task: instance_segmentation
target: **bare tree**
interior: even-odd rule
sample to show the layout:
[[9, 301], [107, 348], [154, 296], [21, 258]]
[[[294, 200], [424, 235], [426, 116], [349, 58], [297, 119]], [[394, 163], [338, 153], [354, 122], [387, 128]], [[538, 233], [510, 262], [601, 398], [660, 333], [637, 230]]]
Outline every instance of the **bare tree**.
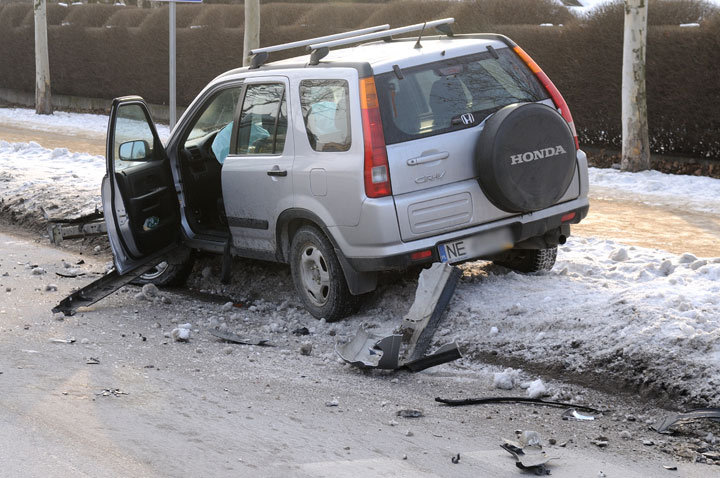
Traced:
[[623, 139], [621, 165], [621, 169], [625, 171], [638, 171], [650, 169], [650, 160], [646, 94], [646, 64], [647, 0], [625, 0], [624, 40], [623, 53], [622, 86], [622, 133]]
[[49, 63], [47, 33], [46, 6], [46, 0], [34, 0], [35, 47], [36, 73], [36, 92], [35, 101], [37, 114], [52, 114], [51, 92], [50, 85]]
[[259, 47], [260, 25], [260, 9], [259, 0], [244, 0], [244, 14], [245, 18], [244, 23], [244, 40], [243, 61], [243, 65], [246, 66], [250, 64], [250, 52], [251, 50]]

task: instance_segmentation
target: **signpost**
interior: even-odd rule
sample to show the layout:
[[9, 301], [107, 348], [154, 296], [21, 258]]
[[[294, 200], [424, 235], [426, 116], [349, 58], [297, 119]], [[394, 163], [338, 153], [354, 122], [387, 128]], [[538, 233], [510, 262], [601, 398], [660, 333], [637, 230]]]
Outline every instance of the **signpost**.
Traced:
[[171, 130], [174, 126], [177, 120], [176, 97], [176, 3], [202, 3], [202, 0], [158, 0], [169, 2], [169, 125]]

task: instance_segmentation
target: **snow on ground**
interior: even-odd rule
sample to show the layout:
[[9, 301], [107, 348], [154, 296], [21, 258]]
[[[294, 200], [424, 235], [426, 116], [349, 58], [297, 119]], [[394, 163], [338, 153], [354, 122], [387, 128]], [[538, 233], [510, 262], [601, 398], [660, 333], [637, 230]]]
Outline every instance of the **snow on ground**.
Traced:
[[41, 208], [51, 217], [69, 219], [89, 214], [95, 211], [96, 207], [101, 209], [100, 184], [105, 171], [105, 162], [104, 157], [81, 153], [72, 153], [63, 148], [47, 149], [34, 142], [26, 143], [9, 143], [0, 139], [0, 211], [11, 213], [18, 221], [25, 222], [41, 221], [43, 216]]
[[[560, 250], [558, 261], [552, 272], [522, 276], [482, 261], [463, 265], [464, 276], [448, 309], [448, 317], [436, 336], [437, 344], [457, 339], [469, 358], [517, 359], [529, 369], [554, 369], [598, 379], [627, 383], [654, 394], [670, 393], [693, 403], [708, 403], [720, 397], [720, 258], [700, 258], [629, 246], [606, 240], [573, 237]], [[99, 189], [105, 166], [103, 157], [44, 148], [36, 143], [10, 143], [0, 140], [0, 210], [23, 220], [40, 217], [40, 205], [51, 215], [68, 217], [94, 211], [100, 204]], [[591, 194], [701, 210], [717, 214], [720, 201], [720, 179], [669, 175], [657, 172], [623, 173], [613, 170], [590, 169]], [[287, 267], [262, 263], [244, 264], [234, 272], [232, 287], [214, 283], [214, 274], [195, 274], [194, 286], [238, 297], [253, 295], [269, 300], [270, 327], [282, 324], [291, 280]], [[361, 322], [373, 324], [380, 330], [405, 315], [415, 295], [416, 279], [405, 277], [384, 282], [356, 317], [336, 325], [339, 338], [350, 338]], [[82, 122], [70, 114], [70, 123], [79, 129]]]
[[636, 173], [624, 172], [615, 169], [589, 168], [589, 177], [592, 197], [600, 199], [607, 198], [640, 201], [646, 204], [669, 207], [675, 209], [691, 209], [699, 211], [720, 214], [720, 180], [707, 177], [665, 174], [658, 171], [645, 171]]
[[[37, 115], [33, 109], [23, 108], [0, 108], [0, 123], [5, 123], [19, 127], [41, 131], [55, 132], [59, 130], [66, 134], [84, 134], [91, 133], [105, 135], [107, 131], [108, 121], [108, 115], [63, 112], [58, 110], [51, 115]], [[164, 140], [170, 135], [168, 125], [156, 124], [159, 136]]]

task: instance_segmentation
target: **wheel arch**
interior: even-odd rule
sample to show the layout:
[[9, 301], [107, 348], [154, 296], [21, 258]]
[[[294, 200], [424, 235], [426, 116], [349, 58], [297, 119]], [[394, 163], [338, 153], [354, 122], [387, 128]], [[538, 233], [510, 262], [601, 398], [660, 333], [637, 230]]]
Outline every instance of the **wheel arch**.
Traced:
[[276, 255], [279, 262], [288, 263], [290, 259], [289, 255], [290, 245], [294, 234], [302, 227], [307, 225], [316, 227], [327, 237], [334, 249], [351, 293], [354, 295], [358, 295], [373, 291], [377, 286], [377, 272], [359, 272], [350, 264], [322, 219], [316, 214], [308, 210], [299, 208], [294, 208], [283, 211], [278, 218], [276, 229], [276, 242], [277, 246]]

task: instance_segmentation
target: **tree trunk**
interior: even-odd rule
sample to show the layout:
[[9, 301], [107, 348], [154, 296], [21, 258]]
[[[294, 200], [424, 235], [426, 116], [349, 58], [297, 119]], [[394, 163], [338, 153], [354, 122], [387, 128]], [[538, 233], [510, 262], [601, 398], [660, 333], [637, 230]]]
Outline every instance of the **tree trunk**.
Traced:
[[46, 0], [34, 0], [35, 45], [36, 75], [36, 92], [35, 101], [37, 114], [52, 114], [52, 109], [50, 83], [49, 63], [47, 33], [46, 6]]
[[245, 17], [244, 30], [244, 40], [243, 65], [246, 66], [250, 64], [251, 56], [250, 51], [260, 46], [259, 38], [260, 36], [260, 11], [259, 0], [244, 0], [244, 13]]
[[646, 95], [646, 64], [647, 0], [625, 0], [624, 44], [623, 52], [622, 87], [622, 131], [623, 139], [621, 165], [622, 171], [638, 171], [650, 169], [649, 137], [648, 132]]

